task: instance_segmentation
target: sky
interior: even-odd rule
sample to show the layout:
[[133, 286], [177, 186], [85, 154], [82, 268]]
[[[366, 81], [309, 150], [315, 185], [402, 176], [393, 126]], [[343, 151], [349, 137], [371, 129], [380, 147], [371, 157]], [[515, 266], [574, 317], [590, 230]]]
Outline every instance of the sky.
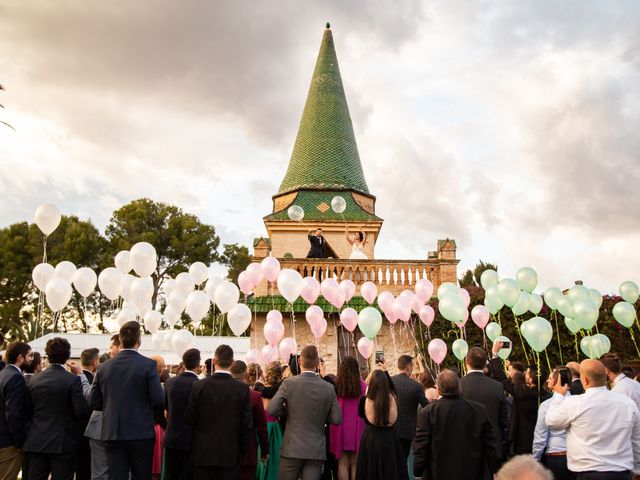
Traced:
[[437, 239], [449, 237], [457, 240], [460, 274], [481, 259], [498, 265], [501, 276], [512, 276], [525, 264], [538, 270], [541, 287], [568, 287], [577, 279], [608, 294], [629, 278], [640, 282], [640, 134], [640, 3], [633, 1], [402, 1], [331, 0], [266, 2], [141, 0], [136, 2], [0, 1], [0, 93], [0, 119], [11, 123], [16, 131], [0, 126], [0, 226], [31, 219], [39, 203], [49, 202], [104, 229], [114, 209], [142, 196], [174, 204], [215, 226], [223, 243], [239, 242], [250, 246], [252, 238], [266, 233], [261, 217], [271, 212], [271, 200], [286, 171], [326, 21], [331, 22], [340, 67], [368, 188], [377, 198], [377, 214], [385, 220], [376, 248], [376, 258], [420, 259], [436, 248]]

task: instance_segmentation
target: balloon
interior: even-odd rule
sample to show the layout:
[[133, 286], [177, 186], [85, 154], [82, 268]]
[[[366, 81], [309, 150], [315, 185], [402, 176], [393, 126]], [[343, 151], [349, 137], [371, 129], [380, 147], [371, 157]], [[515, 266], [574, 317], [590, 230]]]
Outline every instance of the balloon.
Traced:
[[122, 308], [118, 314], [117, 319], [117, 321], [120, 327], [121, 327], [125, 324], [131, 321], [135, 321], [136, 319], [136, 314], [132, 309], [128, 308]]
[[318, 305], [313, 305], [306, 309], [305, 317], [310, 326], [311, 326], [321, 321], [324, 317], [324, 312]]
[[164, 340], [163, 344], [162, 349], [167, 350], [173, 350], [172, 341], [174, 330], [168, 330], [170, 331], [165, 331]]
[[61, 277], [53, 277], [47, 284], [45, 291], [47, 304], [52, 311], [56, 312], [64, 308], [70, 301], [72, 294], [72, 290], [70, 282]]
[[95, 288], [97, 281], [97, 277], [95, 273], [92, 269], [86, 267], [82, 267], [76, 271], [73, 277], [73, 284], [76, 289], [81, 296], [85, 298], [93, 292]]
[[334, 300], [336, 295], [340, 288], [338, 283], [335, 278], [325, 278], [320, 284], [320, 290], [324, 298], [330, 303]]
[[292, 205], [287, 211], [288, 217], [293, 221], [301, 221], [304, 217], [304, 211], [302, 207], [296, 205]]
[[171, 278], [167, 278], [162, 282], [161, 287], [162, 291], [166, 297], [167, 296], [175, 289], [175, 280]]
[[398, 320], [399, 318], [395, 312], [393, 311], [393, 307], [391, 307], [390, 311], [385, 311], [384, 313], [386, 317], [390, 324], [394, 325]]
[[376, 309], [372, 307], [366, 307], [360, 311], [358, 318], [358, 326], [365, 337], [372, 339], [376, 336], [380, 329], [382, 324], [382, 318], [380, 312]]
[[509, 356], [512, 350], [512, 345], [513, 345], [510, 340], [507, 337], [500, 335], [495, 338], [494, 342], [498, 341], [505, 342], [509, 342], [511, 346], [508, 348], [502, 348], [498, 351], [498, 355], [501, 359], [506, 360]]
[[279, 290], [282, 295], [289, 303], [293, 303], [299, 296], [303, 285], [301, 275], [296, 270], [288, 269], [282, 269], [279, 273], [277, 279], [277, 285]]
[[312, 305], [315, 303], [320, 293], [320, 284], [315, 278], [311, 277], [304, 277], [302, 280], [302, 287], [300, 292], [300, 296], [308, 303]]
[[468, 308], [470, 304], [470, 296], [467, 290], [463, 288], [460, 288], [458, 292], [460, 297], [461, 297], [465, 305], [465, 308]]
[[545, 319], [541, 317], [533, 317], [522, 324], [521, 329], [522, 335], [534, 351], [540, 352], [547, 347], [553, 337], [553, 330], [550, 323]]
[[320, 339], [324, 334], [326, 332], [327, 326], [327, 321], [323, 318], [322, 317], [319, 321], [309, 326], [313, 334], [316, 339]]
[[152, 336], [151, 340], [152, 344], [155, 349], [160, 350], [163, 348], [165, 336], [165, 332], [163, 331], [159, 331], [157, 332], [152, 334]]
[[126, 301], [130, 301], [131, 297], [130, 289], [136, 277], [130, 274], [126, 274], [121, 276], [121, 289], [120, 296]]
[[186, 297], [181, 294], [178, 290], [173, 290], [167, 299], [167, 306], [170, 307], [177, 312], [181, 313], [185, 310], [186, 306], [186, 301], [187, 301]]
[[362, 285], [360, 289], [361, 294], [367, 303], [371, 305], [375, 300], [377, 296], [377, 288], [375, 284], [369, 281], [365, 281]]
[[494, 342], [496, 338], [500, 336], [502, 332], [501, 326], [497, 323], [495, 322], [491, 322], [486, 326], [485, 330], [487, 337], [493, 342]]
[[152, 334], [156, 333], [161, 325], [162, 321], [162, 315], [159, 311], [153, 310], [149, 310], [144, 316], [144, 325], [147, 330]]
[[437, 291], [437, 297], [440, 301], [445, 296], [449, 294], [451, 294], [458, 295], [458, 291], [459, 291], [458, 287], [453, 283], [449, 282], [445, 282], [440, 285], [440, 286]]
[[635, 304], [639, 297], [640, 293], [638, 285], [632, 281], [625, 281], [620, 285], [619, 290], [620, 296], [627, 302], [631, 304]]
[[129, 288], [129, 301], [137, 308], [151, 301], [154, 291], [153, 281], [149, 276], [144, 278], [135, 278], [132, 282]]
[[354, 282], [349, 279], [345, 279], [340, 282], [339, 286], [344, 294], [345, 298], [345, 302], [349, 302], [353, 297], [355, 295], [356, 289]]
[[184, 329], [174, 331], [171, 340], [172, 349], [177, 356], [181, 358], [185, 351], [193, 347], [194, 341], [193, 335], [188, 329]]
[[115, 267], [109, 267], [100, 272], [98, 279], [98, 283], [100, 290], [105, 297], [112, 301], [116, 300], [120, 294], [122, 285], [123, 275]]
[[266, 341], [271, 345], [275, 346], [284, 336], [285, 332], [285, 328], [282, 322], [275, 320], [266, 322], [263, 329], [263, 333]]
[[248, 365], [258, 363], [260, 362], [260, 352], [256, 349], [249, 349], [245, 355], [245, 360], [247, 364]]
[[598, 309], [592, 303], [588, 296], [586, 298], [580, 297], [573, 302], [573, 318], [580, 327], [586, 330], [592, 329], [598, 319], [599, 313]]
[[234, 334], [234, 335], [239, 336], [244, 333], [251, 323], [251, 311], [247, 305], [243, 304], [237, 304], [228, 311], [227, 320], [229, 326]]
[[276, 321], [282, 323], [283, 319], [282, 313], [277, 310], [271, 310], [267, 313], [266, 320], [267, 322], [274, 321]]
[[544, 303], [542, 298], [539, 294], [535, 293], [531, 293], [529, 296], [530, 305], [529, 306], [529, 311], [535, 315], [538, 315], [542, 309]]
[[236, 305], [239, 299], [239, 290], [233, 283], [223, 280], [216, 288], [214, 296], [214, 302], [222, 313], [227, 313]]
[[404, 322], [409, 322], [411, 315], [411, 307], [409, 303], [404, 299], [399, 297], [394, 300], [392, 308], [393, 314]]
[[208, 278], [209, 274], [209, 270], [207, 266], [202, 262], [197, 261], [193, 263], [189, 268], [189, 273], [194, 281], [195, 285], [200, 285], [205, 282]]
[[564, 317], [564, 320], [565, 324], [570, 331], [571, 333], [575, 335], [580, 329], [580, 327], [575, 320], [569, 317]]
[[520, 295], [520, 291], [515, 280], [510, 278], [505, 278], [499, 281], [497, 289], [499, 297], [504, 304], [509, 307], [513, 307], [519, 299]]
[[195, 282], [191, 274], [187, 272], [181, 272], [176, 276], [175, 281], [175, 289], [179, 291], [185, 297], [189, 295], [195, 288]]
[[564, 316], [567, 317], [567, 316], [573, 318], [574, 316], [573, 306], [572, 305], [568, 298], [563, 295], [556, 299], [557, 310]]
[[336, 213], [341, 214], [346, 210], [346, 203], [345, 199], [341, 196], [334, 196], [331, 201], [331, 206], [332, 210]]
[[279, 353], [277, 347], [270, 345], [265, 345], [262, 349], [260, 353], [260, 357], [263, 364], [267, 364], [272, 362], [277, 361]]
[[426, 278], [422, 278], [417, 281], [414, 288], [416, 296], [424, 303], [430, 300], [433, 294], [433, 290], [434, 288], [432, 283]]
[[422, 301], [415, 295], [413, 295], [413, 300], [411, 304], [411, 309], [417, 314], [419, 314], [420, 310], [425, 304], [426, 303]]
[[130, 256], [130, 252], [127, 250], [122, 250], [115, 255], [114, 262], [115, 266], [117, 270], [123, 274], [127, 274], [131, 271]]
[[280, 271], [281, 267], [279, 261], [274, 257], [268, 256], [270, 257], [266, 257], [262, 260], [260, 265], [264, 276], [269, 282], [275, 282]]
[[387, 291], [381, 293], [378, 297], [378, 306], [385, 312], [389, 311], [392, 309], [394, 298], [393, 294]]
[[480, 279], [481, 286], [486, 290], [491, 286], [498, 284], [499, 279], [498, 275], [496, 271], [491, 269], [487, 269], [482, 272]]
[[246, 271], [242, 271], [238, 277], [238, 284], [240, 291], [246, 295], [249, 295], [255, 286], [250, 275]]
[[190, 293], [187, 298], [185, 312], [191, 318], [193, 322], [201, 322], [208, 312], [210, 307], [210, 301], [208, 296], [203, 290], [197, 290]]
[[586, 336], [581, 339], [580, 344], [580, 348], [585, 355], [591, 359], [597, 359], [599, 358], [610, 350], [610, 342], [606, 335], [598, 334], [593, 336]]
[[182, 310], [178, 310], [171, 305], [167, 305], [164, 311], [164, 318], [167, 324], [169, 324], [172, 328], [181, 318], [181, 314]]
[[264, 279], [264, 275], [262, 271], [261, 264], [255, 262], [248, 265], [245, 271], [247, 272], [251, 281], [254, 285], [258, 285]]
[[462, 360], [466, 357], [469, 348], [467, 342], [463, 339], [458, 339], [453, 342], [452, 346], [452, 350], [454, 354], [458, 360]]
[[55, 276], [63, 278], [70, 283], [73, 281], [73, 277], [77, 269], [73, 263], [69, 261], [62, 261], [56, 265], [55, 270]]
[[601, 293], [596, 289], [589, 289], [588, 291], [590, 300], [598, 310], [599, 310], [603, 302], [603, 298]]
[[487, 290], [486, 293], [484, 303], [490, 313], [495, 315], [498, 311], [502, 309], [504, 305], [497, 292], [497, 287], [494, 287], [495, 291], [490, 294], [490, 290]]
[[368, 337], [363, 337], [358, 340], [357, 347], [358, 351], [366, 360], [370, 357], [373, 352], [374, 348], [374, 344]]
[[157, 268], [157, 256], [155, 248], [147, 242], [138, 242], [130, 250], [129, 258], [131, 266], [135, 272], [141, 277], [151, 276]]
[[636, 313], [635, 309], [633, 305], [627, 302], [619, 302], [614, 305], [612, 312], [614, 317], [618, 323], [627, 328], [631, 328], [633, 324], [636, 320]]
[[343, 310], [340, 314], [340, 322], [342, 326], [350, 332], [354, 331], [358, 323], [358, 315], [355, 309], [348, 307]]
[[567, 297], [569, 301], [573, 304], [579, 299], [589, 299], [588, 289], [582, 285], [575, 285], [569, 289], [567, 293]]
[[519, 316], [525, 313], [529, 310], [530, 305], [529, 294], [525, 292], [520, 292], [519, 297], [516, 303], [512, 307], [512, 311], [515, 316]]
[[445, 319], [454, 322], [460, 322], [464, 319], [466, 308], [462, 299], [456, 291], [455, 293], [442, 296], [438, 306], [440, 312]]
[[334, 295], [334, 297], [330, 302], [331, 305], [338, 309], [339, 309], [344, 305], [345, 301], [345, 295], [343, 291], [339, 288]]
[[215, 303], [215, 291], [222, 282], [222, 278], [214, 276], [208, 279], [204, 289], [212, 303]]
[[33, 269], [32, 274], [32, 279], [37, 288], [41, 291], [45, 290], [48, 283], [55, 275], [55, 271], [54, 267], [47, 263], [40, 263]]
[[37, 208], [35, 214], [35, 222], [44, 235], [48, 236], [57, 228], [61, 220], [61, 213], [55, 205], [44, 203]]
[[428, 352], [431, 358], [435, 363], [439, 365], [443, 361], [445, 357], [447, 352], [447, 348], [446, 343], [442, 340], [437, 338], [430, 341], [428, 345]]
[[558, 310], [558, 302], [560, 298], [564, 298], [562, 292], [556, 287], [550, 287], [545, 290], [544, 295], [544, 300], [547, 305], [553, 310]]
[[471, 313], [471, 317], [473, 321], [479, 328], [484, 329], [488, 323], [490, 318], [490, 314], [486, 306], [482, 305], [477, 305], [473, 307]]
[[538, 281], [538, 276], [536, 272], [533, 268], [529, 267], [521, 267], [516, 274], [516, 281], [519, 288], [524, 291], [531, 294], [537, 285]]
[[425, 305], [419, 311], [418, 315], [421, 321], [428, 327], [430, 327], [434, 320], [435, 316], [435, 312], [431, 306]]
[[280, 355], [281, 359], [286, 362], [290, 359], [291, 355], [295, 355], [297, 351], [297, 345], [296, 340], [290, 337], [286, 337], [281, 340], [278, 348]]

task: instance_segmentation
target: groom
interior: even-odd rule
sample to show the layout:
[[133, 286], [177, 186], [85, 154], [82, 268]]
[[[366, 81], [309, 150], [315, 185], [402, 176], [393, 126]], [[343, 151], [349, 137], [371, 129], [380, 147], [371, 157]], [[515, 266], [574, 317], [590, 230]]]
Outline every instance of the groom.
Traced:
[[310, 243], [310, 248], [306, 258], [326, 258], [325, 240], [323, 236], [322, 228], [318, 227], [315, 232], [315, 235], [312, 235], [313, 230], [309, 230], [308, 239]]

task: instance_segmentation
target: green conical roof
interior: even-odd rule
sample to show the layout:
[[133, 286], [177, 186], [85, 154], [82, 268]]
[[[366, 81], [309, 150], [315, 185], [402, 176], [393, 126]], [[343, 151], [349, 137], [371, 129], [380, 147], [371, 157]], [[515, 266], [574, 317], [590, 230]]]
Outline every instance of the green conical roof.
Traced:
[[311, 189], [348, 189], [368, 194], [369, 192], [361, 165], [348, 107], [340, 73], [331, 30], [328, 24], [324, 33], [295, 144], [286, 175], [279, 189], [278, 194], [294, 191], [302, 188]]

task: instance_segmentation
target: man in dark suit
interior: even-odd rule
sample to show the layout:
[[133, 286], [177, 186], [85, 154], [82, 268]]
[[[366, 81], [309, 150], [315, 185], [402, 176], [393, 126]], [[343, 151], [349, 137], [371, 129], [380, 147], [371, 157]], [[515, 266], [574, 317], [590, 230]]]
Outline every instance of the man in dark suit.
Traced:
[[391, 378], [397, 394], [397, 402], [398, 418], [395, 425], [397, 434], [400, 440], [406, 460], [409, 455], [416, 428], [416, 419], [419, 406], [425, 407], [428, 403], [421, 384], [412, 379], [411, 376], [413, 369], [413, 358], [408, 355], [402, 355], [398, 358], [397, 365], [399, 373]]
[[[91, 477], [91, 452], [89, 438], [82, 436], [78, 457], [76, 471], [76, 480], [89, 480]], [[93, 383], [95, 372], [99, 364], [99, 349], [95, 348], [90, 348], [82, 351], [80, 357], [82, 368], [82, 372], [90, 385]], [[88, 415], [82, 422], [82, 432], [84, 432], [90, 419], [90, 415]]]
[[[253, 424], [253, 430], [251, 434], [248, 448], [240, 464], [240, 480], [255, 480], [258, 461], [258, 447], [260, 447], [260, 457], [261, 461], [266, 462], [269, 458], [269, 444], [266, 417], [261, 393], [250, 388], [249, 390]], [[230, 371], [233, 377], [239, 381], [245, 383], [247, 370], [247, 366], [245, 362], [237, 360], [231, 365]]]
[[585, 391], [580, 379], [579, 364], [576, 362], [570, 362], [565, 366], [569, 369], [572, 378], [570, 387], [570, 391], [571, 395], [579, 395], [584, 393]]
[[252, 424], [249, 389], [247, 385], [233, 379], [229, 371], [233, 361], [233, 350], [227, 345], [220, 345], [215, 351], [213, 364], [216, 370], [211, 376], [194, 383], [191, 388], [191, 393], [185, 414], [185, 422], [193, 427], [190, 458], [193, 465], [195, 480], [216, 480], [237, 479], [239, 474], [239, 462], [247, 450]]
[[326, 423], [338, 425], [342, 422], [342, 415], [333, 386], [318, 376], [317, 371], [320, 361], [317, 348], [312, 345], [303, 348], [300, 355], [301, 373], [284, 381], [267, 407], [267, 413], [274, 417], [287, 416], [281, 451], [281, 459], [278, 475], [278, 480], [296, 480], [300, 477], [304, 480], [318, 480], [322, 473], [323, 465], [326, 459], [325, 432], [324, 428]]
[[326, 250], [325, 246], [326, 242], [323, 236], [322, 228], [317, 228], [314, 236], [311, 229], [308, 234], [308, 239], [310, 244], [310, 248], [306, 258], [326, 258]]
[[120, 329], [119, 336], [122, 347], [116, 357], [99, 366], [92, 386], [90, 408], [103, 411], [101, 437], [105, 444], [110, 480], [128, 480], [130, 470], [134, 480], [146, 480], [151, 478], [152, 470], [153, 449], [155, 440], [154, 421], [154, 408], [162, 408], [164, 404], [164, 395], [156, 368], [156, 362], [137, 353], [141, 343], [141, 328], [138, 322], [132, 321], [124, 324]]
[[438, 375], [436, 386], [440, 399], [419, 412], [417, 423], [417, 430], [413, 446], [414, 458], [414, 475], [426, 480], [437, 479], [480, 480], [484, 479], [485, 467], [493, 474], [498, 470], [499, 462], [493, 429], [484, 405], [460, 398], [460, 383], [456, 374], [449, 370], [444, 370]]
[[478, 402], [486, 407], [488, 416], [493, 428], [496, 440], [496, 448], [500, 457], [503, 458], [503, 440], [506, 436], [506, 432], [508, 428], [508, 411], [503, 386], [500, 382], [487, 377], [484, 373], [484, 369], [487, 364], [487, 356], [485, 351], [479, 347], [473, 347], [469, 349], [465, 362], [467, 369], [467, 373], [461, 380], [461, 391], [463, 399]]
[[21, 370], [22, 365], [30, 362], [32, 357], [31, 347], [27, 343], [21, 342], [14, 342], [9, 345], [5, 353], [6, 366], [0, 372], [0, 479], [5, 480], [15, 480], [21, 468], [23, 456], [22, 449], [26, 435], [26, 425], [29, 414], [27, 403], [27, 394], [26, 383]]
[[165, 438], [165, 480], [190, 480], [193, 475], [193, 471], [189, 456], [191, 444], [192, 427], [186, 424], [184, 418], [191, 391], [192, 386], [198, 379], [201, 357], [199, 350], [193, 348], [188, 350], [182, 355], [182, 360], [185, 370], [182, 374], [168, 379], [165, 385], [165, 407], [167, 411], [167, 426]]
[[28, 469], [28, 480], [46, 480], [50, 475], [57, 480], [73, 480], [81, 437], [80, 421], [88, 415], [88, 407], [83, 392], [83, 388], [80, 376], [81, 368], [73, 363], [74, 374], [69, 372], [64, 367], [70, 356], [71, 346], [65, 338], [55, 337], [47, 342], [45, 350], [50, 365], [47, 369], [33, 377], [28, 385], [29, 401], [33, 409], [29, 430], [23, 449], [27, 455]]

